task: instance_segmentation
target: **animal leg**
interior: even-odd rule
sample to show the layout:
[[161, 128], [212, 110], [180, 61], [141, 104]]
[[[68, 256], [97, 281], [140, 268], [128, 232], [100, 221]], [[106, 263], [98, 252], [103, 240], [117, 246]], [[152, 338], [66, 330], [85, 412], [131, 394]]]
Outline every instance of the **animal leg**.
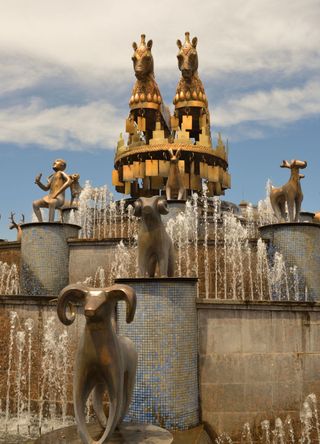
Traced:
[[100, 425], [104, 428], [106, 427], [107, 423], [107, 418], [104, 411], [103, 406], [103, 396], [105, 392], [106, 388], [104, 384], [98, 384], [94, 387], [93, 392], [93, 398], [92, 396], [93, 403], [93, 407]]
[[179, 188], [178, 196], [178, 200], [183, 200], [184, 198], [184, 193], [185, 195], [184, 190], [185, 192], [184, 188]]
[[172, 244], [169, 251], [168, 266], [168, 277], [173, 277], [174, 275], [174, 268], [175, 266], [174, 251]]
[[150, 257], [148, 265], [148, 276], [150, 277], [154, 277], [155, 275], [156, 266], [157, 262], [157, 259], [155, 255], [154, 255]]
[[166, 198], [167, 200], [171, 200], [171, 189], [170, 187], [166, 187]]
[[159, 261], [159, 274], [162, 278], [162, 276], [167, 276], [168, 274], [168, 253], [164, 254], [163, 255]]
[[296, 199], [295, 204], [295, 217], [294, 221], [297, 222], [299, 221], [300, 212], [301, 208], [302, 199]]
[[287, 201], [288, 210], [289, 222], [293, 222], [294, 220], [294, 202], [292, 201]]
[[81, 439], [84, 444], [93, 444], [94, 442], [88, 431], [86, 423], [85, 411], [86, 405], [87, 400], [92, 390], [94, 383], [94, 379], [91, 375], [84, 371], [78, 370], [75, 375], [74, 381], [73, 394], [74, 410], [76, 421], [78, 425], [78, 431]]
[[122, 411], [120, 420], [118, 424], [120, 424], [126, 415], [130, 405], [135, 384], [137, 363], [138, 359], [138, 355], [134, 345], [130, 338], [122, 337], [118, 339], [120, 339], [122, 346], [124, 356], [127, 362], [126, 369], [124, 376], [123, 396], [123, 400]]
[[[115, 381], [112, 381], [112, 375], [110, 375], [110, 379], [106, 382], [110, 403], [109, 410], [109, 414], [106, 427], [102, 435], [98, 441], [93, 441], [92, 444], [103, 444], [111, 436], [115, 429], [118, 424], [121, 415], [123, 384], [122, 380], [117, 388]], [[121, 375], [117, 375], [118, 379]]]
[[138, 257], [138, 264], [139, 272], [142, 277], [144, 277], [148, 275], [148, 271], [147, 260], [144, 253], [140, 253]]

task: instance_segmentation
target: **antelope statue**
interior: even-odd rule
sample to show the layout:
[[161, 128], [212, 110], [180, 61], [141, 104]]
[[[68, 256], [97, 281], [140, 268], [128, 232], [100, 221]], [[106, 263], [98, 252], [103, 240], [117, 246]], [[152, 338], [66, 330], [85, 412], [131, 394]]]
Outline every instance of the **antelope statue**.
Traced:
[[299, 173], [299, 169], [303, 169], [307, 167], [307, 161], [293, 160], [289, 162], [283, 159], [283, 163], [279, 166], [282, 168], [289, 168], [291, 171], [291, 175], [289, 181], [283, 186], [278, 188], [272, 187], [270, 193], [270, 201], [275, 215], [279, 222], [285, 221], [286, 213], [285, 205], [287, 202], [289, 222], [298, 222], [303, 196], [300, 183], [300, 179], [304, 178], [304, 175]]
[[178, 164], [181, 153], [180, 149], [177, 150], [175, 155], [170, 147], [169, 151], [170, 157], [170, 167], [167, 181], [166, 186], [166, 196], [167, 200], [171, 200], [172, 198], [176, 198], [179, 200], [183, 200], [185, 196], [185, 188], [183, 182], [183, 178], [180, 172]]
[[9, 227], [10, 230], [15, 229], [17, 230], [17, 241], [21, 241], [22, 232], [21, 225], [22, 224], [25, 222], [25, 217], [22, 213], [20, 222], [18, 223], [15, 222], [14, 217], [15, 213], [11, 212], [9, 220], [11, 221], [11, 225]]

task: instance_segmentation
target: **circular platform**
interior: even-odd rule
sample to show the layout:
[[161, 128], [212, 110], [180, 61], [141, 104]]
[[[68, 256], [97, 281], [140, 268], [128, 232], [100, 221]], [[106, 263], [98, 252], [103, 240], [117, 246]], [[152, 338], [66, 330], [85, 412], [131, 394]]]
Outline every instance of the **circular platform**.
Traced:
[[[112, 444], [170, 444], [174, 441], [171, 433], [166, 430], [156, 426], [147, 424], [122, 423], [120, 430], [115, 431], [111, 438], [105, 443]], [[30, 441], [30, 443], [37, 444], [83, 444], [77, 432], [77, 426], [70, 426], [53, 431], [42, 436], [34, 441]], [[100, 426], [96, 424], [90, 424], [88, 427], [90, 435], [97, 440], [101, 435], [102, 430]]]

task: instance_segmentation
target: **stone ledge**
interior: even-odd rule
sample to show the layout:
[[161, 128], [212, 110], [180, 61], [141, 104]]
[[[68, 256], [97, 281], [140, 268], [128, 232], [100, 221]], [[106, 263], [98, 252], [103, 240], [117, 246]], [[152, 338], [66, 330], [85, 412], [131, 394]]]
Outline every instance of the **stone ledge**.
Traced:
[[212, 309], [247, 310], [277, 311], [313, 311], [317, 312], [320, 311], [320, 303], [314, 302], [306, 302], [284, 301], [251, 301], [247, 300], [243, 301], [239, 300], [224, 300], [212, 299], [196, 298], [197, 309]]

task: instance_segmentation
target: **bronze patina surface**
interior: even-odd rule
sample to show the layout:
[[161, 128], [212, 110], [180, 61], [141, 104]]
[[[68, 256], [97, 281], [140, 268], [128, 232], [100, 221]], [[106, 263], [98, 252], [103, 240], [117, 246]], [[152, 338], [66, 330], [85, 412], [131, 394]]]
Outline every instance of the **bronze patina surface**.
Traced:
[[284, 222], [286, 219], [286, 203], [288, 210], [288, 216], [289, 222], [295, 222], [299, 221], [300, 210], [303, 197], [300, 181], [305, 176], [298, 171], [307, 167], [307, 161], [293, 160], [291, 162], [284, 160], [280, 167], [290, 169], [291, 173], [289, 181], [281, 187], [277, 188], [272, 187], [270, 194], [270, 201], [274, 212], [279, 222]]
[[[91, 392], [92, 394], [93, 409], [102, 428], [99, 438], [94, 442], [101, 444], [110, 438], [116, 427], [120, 425], [127, 412], [130, 403], [135, 381], [137, 361], [137, 353], [134, 345], [130, 338], [117, 336], [112, 318], [115, 312], [116, 303], [121, 300], [125, 301], [127, 305], [126, 320], [129, 324], [134, 318], [136, 306], [136, 296], [134, 290], [126, 285], [114, 285], [110, 287], [98, 289], [85, 286], [71, 284], [63, 289], [58, 297], [57, 310], [58, 316], [61, 322], [66, 325], [71, 325], [76, 317], [71, 304], [83, 302], [86, 322], [78, 347], [74, 369], [73, 386], [73, 398], [75, 417], [80, 437], [83, 444], [93, 444], [92, 438], [86, 424], [86, 402]], [[107, 418], [103, 406], [103, 399], [106, 392], [109, 400], [109, 414]]]

